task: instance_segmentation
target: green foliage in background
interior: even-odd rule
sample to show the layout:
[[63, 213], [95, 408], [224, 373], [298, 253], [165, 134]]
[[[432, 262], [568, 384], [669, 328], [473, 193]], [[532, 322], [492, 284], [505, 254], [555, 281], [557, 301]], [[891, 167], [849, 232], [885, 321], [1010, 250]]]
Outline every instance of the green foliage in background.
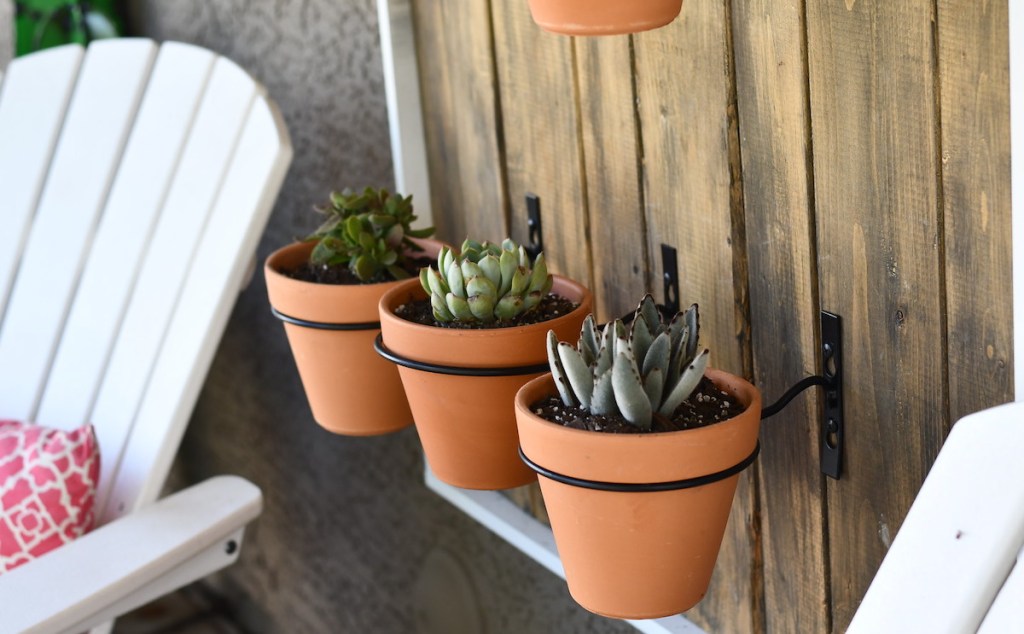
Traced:
[[123, 23], [116, 8], [116, 0], [97, 0], [81, 1], [59, 0], [16, 0], [15, 5], [16, 10], [15, 23], [16, 55], [20, 56], [43, 49], [70, 43], [88, 44], [91, 40], [118, 37], [123, 31]]

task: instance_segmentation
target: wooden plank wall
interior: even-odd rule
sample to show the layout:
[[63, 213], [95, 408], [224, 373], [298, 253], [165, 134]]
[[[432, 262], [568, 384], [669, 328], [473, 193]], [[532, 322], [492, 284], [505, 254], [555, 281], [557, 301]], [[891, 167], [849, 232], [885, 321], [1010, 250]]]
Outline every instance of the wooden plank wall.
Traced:
[[[826, 0], [688, 0], [679, 19], [666, 28], [632, 36], [572, 38], [543, 33], [532, 23], [524, 1], [418, 0], [414, 4], [433, 193], [443, 239], [526, 237], [524, 194], [541, 195], [546, 250], [555, 271], [573, 276], [594, 288], [600, 320], [623, 314], [649, 289], [661, 300], [660, 243], [678, 247], [683, 303], [700, 302], [703, 334], [716, 365], [754, 379], [770, 402], [796, 380], [817, 370], [821, 308], [844, 317], [846, 449], [842, 481], [827, 480], [817, 469], [819, 397], [810, 392], [764, 426], [761, 459], [743, 476], [709, 596], [687, 615], [711, 632], [841, 632], [845, 629], [953, 422], [967, 413], [1012, 399], [1007, 0]], [[526, 506], [537, 506], [535, 491], [517, 494]]]

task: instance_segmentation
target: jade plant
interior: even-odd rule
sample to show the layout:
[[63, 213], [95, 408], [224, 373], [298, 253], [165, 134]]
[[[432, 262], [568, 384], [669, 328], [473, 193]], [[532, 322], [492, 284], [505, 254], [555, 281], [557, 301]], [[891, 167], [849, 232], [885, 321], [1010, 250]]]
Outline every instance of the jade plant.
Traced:
[[701, 380], [709, 358], [709, 350], [698, 351], [699, 319], [697, 304], [677, 314], [666, 324], [651, 297], [647, 294], [640, 303], [629, 328], [619, 319], [601, 328], [595, 326], [592, 314], [585, 320], [577, 346], [559, 341], [553, 331], [548, 332], [548, 354], [550, 367], [562, 402], [567, 406], [577, 406], [595, 415], [620, 415], [628, 422], [644, 430], [650, 430], [654, 414], [670, 417], [679, 405], [691, 395]]
[[319, 240], [310, 255], [310, 264], [324, 266], [347, 265], [350, 271], [363, 283], [391, 279], [397, 280], [412, 277], [404, 266], [406, 253], [423, 250], [409, 238], [426, 238], [433, 234], [434, 228], [414, 229], [410, 226], [417, 218], [413, 212], [412, 197], [368, 187], [359, 193], [346, 189], [341, 192], [332, 192], [329, 203], [313, 209], [328, 217], [308, 239]]
[[535, 309], [552, 288], [553, 278], [548, 272], [543, 253], [539, 254], [532, 263], [525, 249], [507, 238], [499, 245], [488, 242], [465, 241], [458, 253], [444, 246], [438, 254], [438, 270], [427, 267], [420, 270], [420, 281], [425, 291], [429, 294], [434, 318], [441, 323], [456, 321], [487, 323], [509, 320]]

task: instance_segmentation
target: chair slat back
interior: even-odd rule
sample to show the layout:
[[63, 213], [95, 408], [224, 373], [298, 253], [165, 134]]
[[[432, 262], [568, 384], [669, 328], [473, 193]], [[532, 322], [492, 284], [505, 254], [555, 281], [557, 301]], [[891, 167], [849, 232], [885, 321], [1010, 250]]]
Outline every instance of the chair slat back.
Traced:
[[[59, 428], [93, 422], [101, 447], [101, 477], [98, 497], [101, 522], [155, 499], [164, 480], [240, 286], [244, 265], [253, 253], [292, 155], [284, 125], [260, 85], [233, 63], [206, 50], [183, 44], [124, 39], [96, 42], [87, 49], [36, 210], [28, 212], [30, 228], [20, 261], [12, 265], [13, 289], [0, 328], [0, 416], [30, 419]], [[35, 94], [13, 89], [0, 100], [0, 115], [8, 102], [35, 98]], [[4, 87], [34, 56], [13, 61]], [[0, 144], [0, 166], [12, 151]], [[74, 261], [68, 261], [66, 240], [72, 242]]]
[[[978, 629], [1000, 591], [1014, 592], [1004, 584], [1024, 544], [1024, 462], [1018, 454], [1024, 443], [1024, 401], [992, 408], [963, 418], [953, 428], [847, 631], [853, 633], [900, 632], [966, 632]], [[1019, 631], [1024, 622], [1024, 594], [1019, 591], [1000, 610], [1006, 609], [1019, 629], [991, 631]], [[1014, 584], [1021, 584], [1021, 571], [1017, 571]]]
[[[0, 402], [6, 415], [22, 419], [34, 419], [40, 396], [94, 230], [119, 162], [121, 151], [149, 73], [156, 46], [144, 39], [94, 45], [86, 52], [28, 236], [0, 330]], [[18, 95], [8, 94], [6, 99], [21, 100]]]
[[84, 52], [78, 45], [49, 50], [21, 60], [6, 73], [0, 87], [0, 226], [4, 227], [0, 234], [0, 318], [3, 314], [18, 264], [37, 204]]

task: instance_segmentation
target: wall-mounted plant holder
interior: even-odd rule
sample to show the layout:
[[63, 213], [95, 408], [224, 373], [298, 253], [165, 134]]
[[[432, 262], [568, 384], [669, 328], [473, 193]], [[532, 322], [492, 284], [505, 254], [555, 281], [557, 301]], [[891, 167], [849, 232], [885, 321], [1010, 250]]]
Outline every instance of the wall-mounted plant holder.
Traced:
[[543, 240], [540, 199], [538, 195], [531, 193], [527, 193], [526, 197], [528, 238], [528, 242], [524, 247], [531, 258], [535, 259], [544, 250]]

